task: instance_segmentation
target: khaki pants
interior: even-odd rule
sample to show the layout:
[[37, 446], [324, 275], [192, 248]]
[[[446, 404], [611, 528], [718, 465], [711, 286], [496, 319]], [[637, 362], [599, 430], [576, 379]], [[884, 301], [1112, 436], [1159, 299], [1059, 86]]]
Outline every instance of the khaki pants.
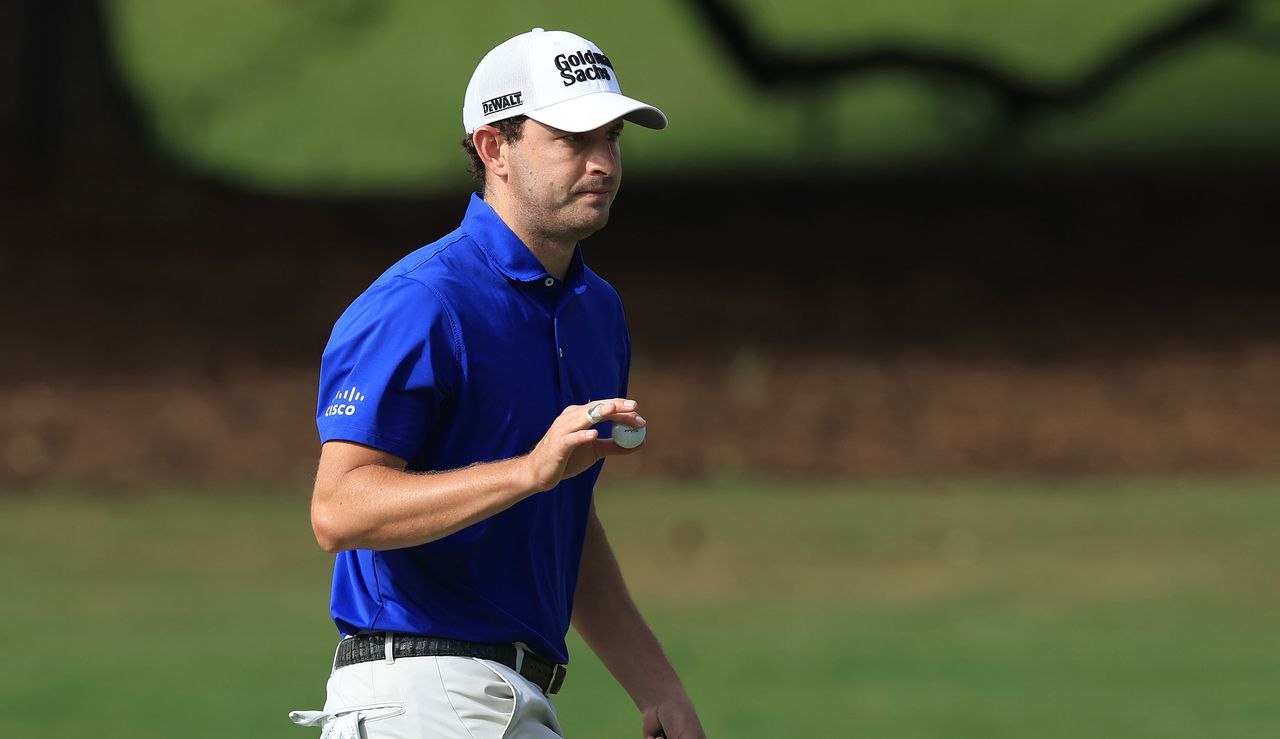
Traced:
[[333, 671], [327, 685], [327, 699], [323, 711], [294, 711], [289, 716], [298, 725], [321, 727], [321, 739], [560, 739], [563, 734], [552, 702], [534, 685], [501, 663], [465, 657], [414, 657], [359, 663]]

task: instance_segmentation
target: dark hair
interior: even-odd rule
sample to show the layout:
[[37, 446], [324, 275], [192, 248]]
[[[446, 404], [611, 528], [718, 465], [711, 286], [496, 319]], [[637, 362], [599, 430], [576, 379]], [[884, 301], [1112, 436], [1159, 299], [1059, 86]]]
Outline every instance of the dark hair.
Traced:
[[[469, 134], [461, 142], [461, 148], [469, 156], [468, 170], [469, 174], [480, 182], [483, 193], [485, 178], [485, 166], [473, 143], [472, 138]], [[528, 120], [527, 116], [519, 115], [497, 121], [490, 124], [497, 129], [500, 135], [509, 142], [513, 143], [521, 139], [524, 121]]]

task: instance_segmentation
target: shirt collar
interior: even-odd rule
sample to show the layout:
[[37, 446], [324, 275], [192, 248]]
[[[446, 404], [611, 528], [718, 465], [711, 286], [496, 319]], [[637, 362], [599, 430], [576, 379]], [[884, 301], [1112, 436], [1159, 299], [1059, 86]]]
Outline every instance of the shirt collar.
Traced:
[[[462, 224], [466, 231], [485, 253], [496, 268], [510, 279], [521, 282], [540, 282], [550, 277], [543, 266], [523, 242], [514, 233], [479, 194], [473, 193]], [[570, 263], [565, 282], [575, 287], [584, 285], [585, 264], [582, 257], [580, 245], [576, 245]]]

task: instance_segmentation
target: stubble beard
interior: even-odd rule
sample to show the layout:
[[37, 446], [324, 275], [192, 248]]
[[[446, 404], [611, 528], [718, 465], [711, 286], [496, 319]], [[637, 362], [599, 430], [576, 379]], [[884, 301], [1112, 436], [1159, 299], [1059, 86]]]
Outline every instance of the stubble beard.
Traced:
[[[608, 200], [601, 205], [593, 206], [580, 203], [575, 203], [574, 221], [570, 227], [574, 234], [575, 240], [582, 240], [604, 228], [609, 220], [613, 195], [611, 194]], [[575, 196], [576, 200], [581, 200], [581, 196]]]
[[[518, 170], [524, 185], [518, 189], [526, 225], [545, 240], [565, 244], [572, 244], [582, 240], [601, 230], [607, 224], [612, 203], [618, 193], [619, 177], [588, 177], [573, 184], [566, 192], [554, 193], [549, 185], [529, 163], [520, 162]], [[591, 202], [595, 199], [584, 192], [609, 188], [609, 196], [602, 202]]]
[[[573, 225], [579, 234], [576, 238], [580, 240], [604, 228], [609, 219], [612, 204], [617, 195], [617, 180], [611, 179], [595, 179], [580, 183], [572, 190], [566, 205], [573, 211]], [[602, 202], [593, 202], [594, 196], [586, 194], [586, 191], [604, 189], [609, 188], [607, 198]]]
[[594, 205], [585, 202], [586, 198], [578, 194], [576, 190], [552, 207], [537, 208], [531, 202], [527, 210], [532, 217], [534, 229], [544, 236], [552, 240], [564, 242], [575, 242], [580, 241], [603, 229], [608, 221], [612, 202], [617, 193], [612, 193], [606, 203]]

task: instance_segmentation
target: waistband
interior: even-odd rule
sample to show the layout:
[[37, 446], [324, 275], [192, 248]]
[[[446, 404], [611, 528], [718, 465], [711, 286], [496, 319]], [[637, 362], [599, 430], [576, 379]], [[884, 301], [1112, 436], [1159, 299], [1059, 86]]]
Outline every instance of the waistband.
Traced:
[[559, 691], [565, 679], [566, 669], [565, 665], [548, 662], [520, 646], [509, 644], [487, 644], [453, 639], [386, 632], [373, 632], [345, 638], [339, 645], [334, 660], [334, 670], [347, 666], [382, 659], [390, 661], [401, 658], [428, 656], [448, 656], [478, 658], [497, 662], [510, 668], [537, 686], [547, 695], [553, 695]]

